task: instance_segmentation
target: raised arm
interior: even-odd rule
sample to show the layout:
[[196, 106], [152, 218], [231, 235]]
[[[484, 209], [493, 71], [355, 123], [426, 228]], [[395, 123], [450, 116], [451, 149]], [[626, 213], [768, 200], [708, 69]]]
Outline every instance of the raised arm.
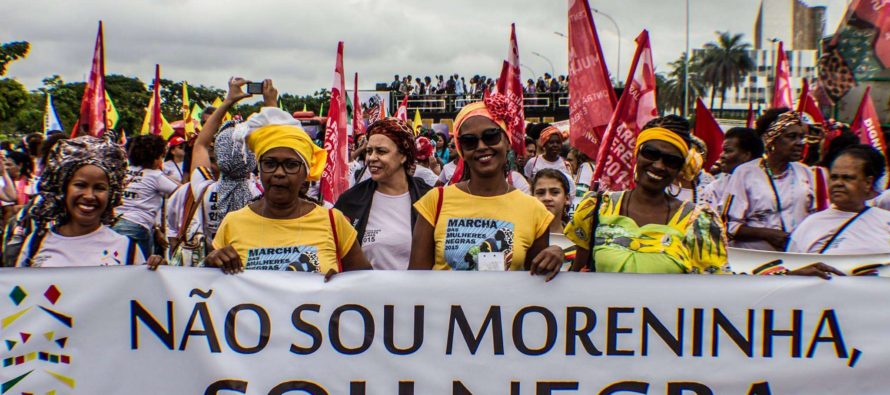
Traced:
[[211, 115], [207, 121], [203, 126], [194, 145], [193, 150], [189, 174], [199, 167], [210, 167], [211, 163], [210, 156], [210, 147], [226, 113], [239, 101], [251, 95], [243, 92], [242, 87], [248, 82], [242, 78], [231, 77], [229, 81], [229, 88], [227, 96], [223, 102]]

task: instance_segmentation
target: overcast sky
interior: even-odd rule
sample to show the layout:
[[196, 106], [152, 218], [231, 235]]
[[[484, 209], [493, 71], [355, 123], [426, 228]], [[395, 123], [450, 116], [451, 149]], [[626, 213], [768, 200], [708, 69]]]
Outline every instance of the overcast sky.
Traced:
[[[125, 0], [5, 0], [0, 19], [0, 42], [23, 40], [31, 42], [31, 55], [10, 65], [7, 75], [17, 79], [29, 89], [39, 88], [44, 77], [59, 73], [65, 81], [82, 81], [89, 72], [98, 19], [105, 22], [106, 73], [134, 76], [150, 82], [155, 62], [161, 64], [162, 78], [224, 88], [229, 75], [239, 75], [255, 80], [272, 77], [280, 91], [306, 95], [318, 89], [331, 86], [337, 41], [344, 41], [347, 88], [351, 90], [353, 72], [359, 72], [359, 89], [373, 89], [375, 82], [390, 82], [394, 74], [419, 76], [460, 73], [468, 78], [477, 73], [496, 77], [507, 52], [510, 22], [516, 22], [523, 80], [552, 70], [549, 62], [533, 52], [550, 59], [555, 74], [567, 74], [567, 40], [553, 33], [567, 31], [567, 0], [412, 0]], [[621, 79], [626, 75], [634, 49], [633, 39], [644, 28], [649, 30], [656, 64], [662, 69], [681, 54], [685, 46], [685, 0], [590, 0], [591, 7], [613, 17], [621, 29]], [[691, 0], [691, 48], [696, 48], [713, 39], [716, 30], [744, 33], [747, 40], [753, 40], [753, 26], [760, 0]], [[613, 24], [601, 16], [594, 14], [608, 67], [614, 75], [618, 39]], [[833, 32], [844, 11], [846, 0], [807, 0], [808, 5], [827, 5], [826, 34]]]

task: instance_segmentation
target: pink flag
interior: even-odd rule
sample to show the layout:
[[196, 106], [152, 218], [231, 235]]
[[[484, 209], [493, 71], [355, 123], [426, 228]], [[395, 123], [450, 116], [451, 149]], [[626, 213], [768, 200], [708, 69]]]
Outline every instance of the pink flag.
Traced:
[[746, 123], [746, 127], [751, 129], [755, 128], [756, 118], [755, 113], [753, 110], [753, 106], [752, 102], [749, 101], [749, 106], [748, 110]]
[[570, 114], [570, 144], [592, 158], [597, 154], [606, 129], [616, 106], [616, 99], [606, 66], [595, 26], [587, 0], [568, 0], [569, 46], [569, 89], [571, 93], [569, 100]]
[[657, 116], [654, 66], [648, 32], [644, 30], [636, 39], [637, 47], [630, 71], [626, 82], [624, 91], [613, 114], [599, 147], [593, 179], [601, 182], [601, 190], [616, 191], [628, 189], [633, 186], [633, 169], [635, 164], [634, 149], [637, 136], [646, 123]]
[[328, 113], [324, 143], [324, 148], [328, 154], [327, 160], [322, 175], [320, 188], [324, 205], [332, 206], [343, 192], [348, 189], [347, 136], [347, 117], [345, 97], [345, 86], [343, 62], [343, 43], [341, 40], [338, 45], [334, 76]]
[[790, 82], [790, 70], [788, 61], [783, 46], [783, 42], [779, 41], [776, 58], [774, 88], [774, 93], [772, 103], [772, 108], [793, 108], [792, 93]]
[[820, 125], [824, 127], [826, 124], [824, 117], [815, 100], [810, 93], [808, 80], [804, 77], [803, 81], [803, 85], [800, 97], [798, 103], [797, 111], [808, 116], [811, 123]]
[[365, 128], [362, 110], [361, 106], [361, 102], [359, 98], [358, 87], [358, 73], [355, 73], [354, 85], [353, 110], [353, 130], [355, 135], [365, 134]]
[[854, 119], [850, 126], [851, 131], [859, 136], [860, 141], [864, 144], [868, 144], [874, 147], [884, 155], [886, 162], [888, 153], [887, 147], [882, 130], [880, 120], [870, 94], [871, 87], [868, 85]]
[[695, 113], [695, 124], [694, 135], [706, 143], [708, 155], [704, 162], [703, 169], [708, 170], [719, 158], [723, 150], [723, 143], [724, 133], [710, 111], [701, 99], [697, 97]]
[[94, 51], [94, 55], [90, 75], [85, 88], [82, 100], [79, 119], [72, 133], [72, 137], [83, 134], [94, 136], [101, 136], [106, 130], [105, 76], [104, 59], [104, 44], [103, 25], [101, 21], [100, 22]]
[[507, 59], [503, 64], [502, 70], [497, 85], [497, 92], [506, 98], [507, 106], [507, 116], [505, 120], [507, 123], [507, 131], [511, 136], [512, 144], [512, 148], [518, 158], [525, 156], [525, 124], [523, 99], [523, 91], [519, 59], [518, 46], [515, 29], [515, 24], [511, 24], [510, 48], [509, 49]]
[[408, 95], [406, 94], [403, 99], [397, 110], [396, 117], [398, 119], [403, 121], [408, 122], [407, 109]]

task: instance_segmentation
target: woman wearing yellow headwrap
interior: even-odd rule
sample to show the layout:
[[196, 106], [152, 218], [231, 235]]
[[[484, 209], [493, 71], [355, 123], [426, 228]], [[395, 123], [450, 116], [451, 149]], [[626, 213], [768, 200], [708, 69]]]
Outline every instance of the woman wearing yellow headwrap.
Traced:
[[457, 141], [458, 154], [464, 159], [463, 180], [447, 187], [432, 190], [414, 204], [419, 216], [414, 229], [409, 269], [424, 270], [529, 270], [534, 274], [545, 274], [551, 277], [557, 273], [563, 261], [562, 251], [557, 247], [550, 248], [548, 228], [554, 216], [535, 198], [514, 188], [507, 180], [507, 154], [510, 144], [503, 117], [498, 113], [497, 96], [464, 107], [455, 119], [453, 136]]
[[213, 241], [214, 250], [206, 258], [206, 265], [220, 267], [225, 273], [234, 273], [249, 269], [314, 272], [329, 275], [338, 272], [371, 268], [356, 241], [356, 231], [340, 211], [321, 207], [300, 197], [300, 192], [306, 181], [319, 179], [326, 161], [326, 152], [314, 144], [311, 139], [292, 116], [275, 107], [263, 107], [260, 113], [254, 114], [245, 122], [235, 127], [234, 138], [242, 138], [258, 160], [260, 179], [265, 192], [260, 199], [237, 211], [228, 214], [223, 220]]
[[[688, 129], [657, 119], [650, 122], [638, 136], [635, 151], [636, 156], [635, 187], [631, 190], [604, 194], [600, 205], [596, 205], [596, 195], [591, 193], [580, 203], [571, 222], [565, 228], [565, 235], [579, 247], [572, 269], [577, 271], [589, 264], [591, 248], [595, 255], [593, 270], [600, 272], [665, 273], [728, 273], [725, 231], [715, 212], [706, 207], [679, 200], [667, 193], [667, 189], [684, 170], [695, 164], [689, 162]], [[595, 243], [591, 242], [591, 234], [595, 234]]]

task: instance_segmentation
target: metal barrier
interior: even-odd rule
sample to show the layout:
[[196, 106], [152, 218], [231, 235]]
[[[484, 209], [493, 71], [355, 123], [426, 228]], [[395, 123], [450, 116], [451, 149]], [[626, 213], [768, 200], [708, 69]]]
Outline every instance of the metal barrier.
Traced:
[[[456, 111], [469, 104], [482, 100], [482, 95], [457, 95], [436, 94], [432, 95], [409, 96], [407, 103], [407, 108], [409, 112], [416, 110], [432, 112], [443, 111], [451, 112]], [[567, 92], [561, 92], [559, 93], [545, 93], [541, 94], [525, 95], [523, 99], [523, 105], [528, 110], [553, 111], [569, 107], [569, 97]], [[404, 96], [395, 92], [390, 92], [390, 108], [397, 109], [401, 102]]]

